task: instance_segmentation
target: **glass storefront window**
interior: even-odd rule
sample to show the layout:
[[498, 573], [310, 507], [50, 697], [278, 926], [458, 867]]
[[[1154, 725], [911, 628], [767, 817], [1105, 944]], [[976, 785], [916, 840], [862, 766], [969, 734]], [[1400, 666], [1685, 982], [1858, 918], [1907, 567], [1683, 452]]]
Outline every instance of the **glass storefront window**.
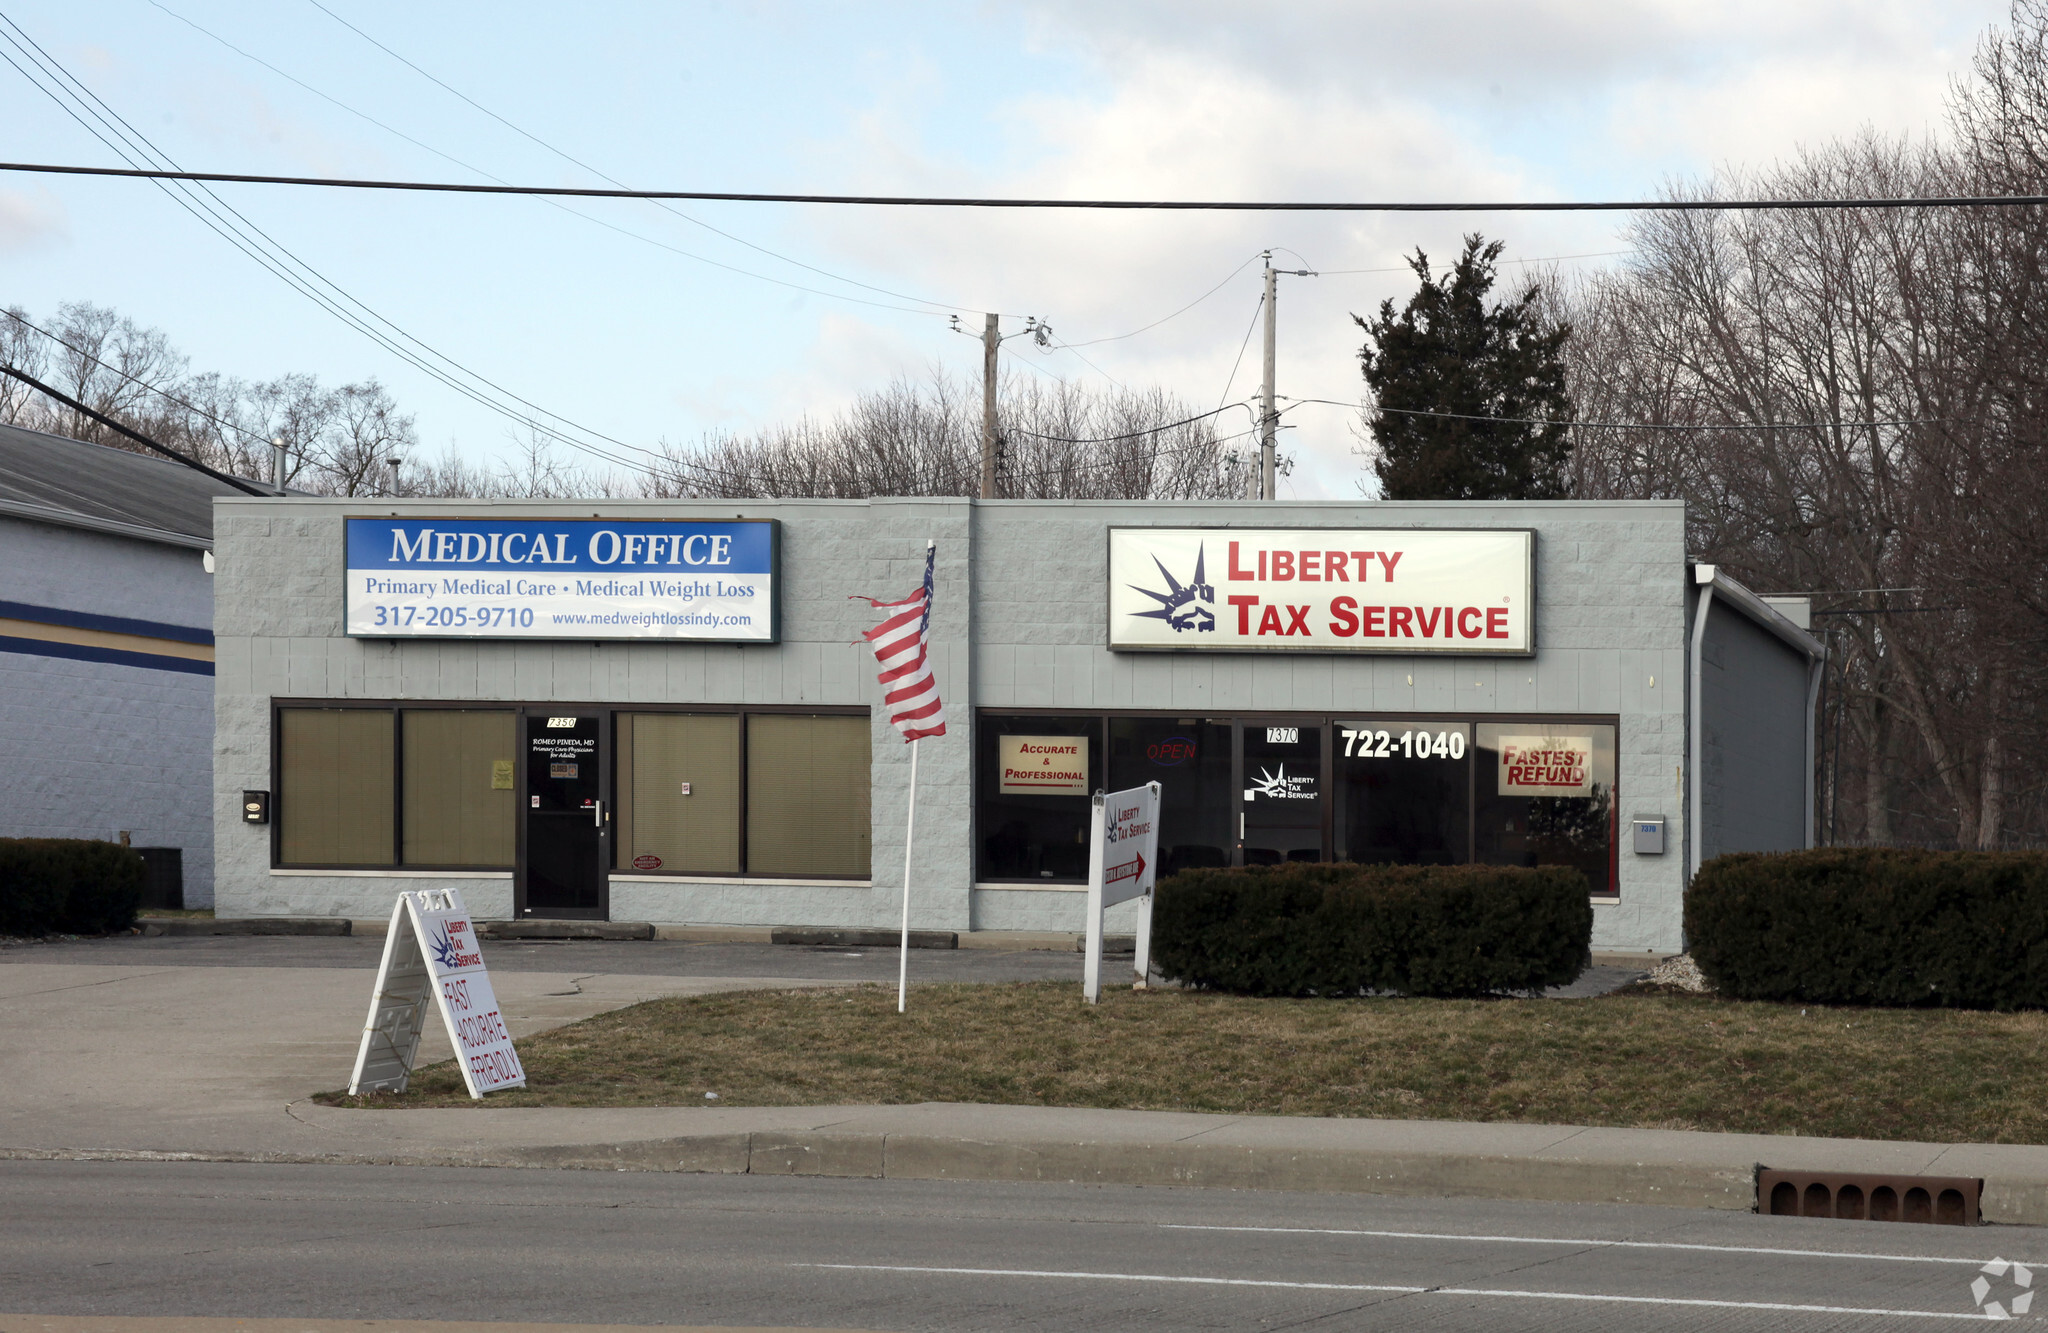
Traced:
[[864, 716], [753, 714], [747, 722], [748, 870], [752, 873], [866, 878], [870, 872], [870, 721]]
[[1211, 720], [1163, 717], [1113, 717], [1109, 719], [1109, 790], [1124, 790], [1155, 781], [1161, 782], [1159, 875], [1169, 875], [1183, 869], [1227, 866], [1231, 862], [1233, 791], [1229, 723]]
[[1253, 722], [1242, 725], [1242, 760], [1243, 804], [1240, 811], [1244, 864], [1251, 865], [1323, 861], [1323, 725], [1292, 720], [1277, 722]]
[[1092, 792], [1103, 788], [1102, 723], [1101, 716], [981, 715], [977, 729], [978, 852], [977, 879], [1085, 882], [1089, 854], [1087, 824]]
[[278, 711], [277, 853], [280, 866], [388, 866], [395, 863], [395, 718], [389, 709], [288, 708]]
[[977, 879], [987, 882], [1085, 883], [1089, 793], [1161, 783], [1160, 873], [1200, 867], [1327, 861], [1415, 865], [1496, 864], [1580, 867], [1596, 896], [1617, 893], [1616, 726], [1611, 722], [1310, 714], [1227, 718], [1152, 715], [988, 714], [977, 716], [976, 794]]
[[1472, 757], [1468, 723], [1380, 718], [1336, 721], [1333, 733], [1336, 796], [1335, 859], [1368, 864], [1441, 865], [1466, 863], [1470, 858]]
[[516, 716], [512, 711], [408, 710], [402, 713], [403, 761], [403, 863], [421, 866], [510, 867], [515, 860], [515, 792]]
[[[634, 712], [584, 708], [571, 716], [527, 710], [525, 755], [520, 755], [521, 711], [507, 708], [439, 708], [386, 702], [353, 706], [280, 704], [276, 709], [276, 865], [314, 868], [514, 869], [528, 882], [582, 882], [604, 872], [865, 879], [870, 873], [870, 718], [861, 712]], [[614, 834], [605, 853], [597, 821], [600, 811]], [[535, 820], [561, 823], [537, 843]]]
[[1475, 728], [1475, 851], [1480, 863], [1529, 866], [1562, 865], [1581, 868], [1596, 896], [1616, 893], [1615, 850], [1617, 843], [1616, 734], [1611, 724], [1533, 721], [1479, 723]]

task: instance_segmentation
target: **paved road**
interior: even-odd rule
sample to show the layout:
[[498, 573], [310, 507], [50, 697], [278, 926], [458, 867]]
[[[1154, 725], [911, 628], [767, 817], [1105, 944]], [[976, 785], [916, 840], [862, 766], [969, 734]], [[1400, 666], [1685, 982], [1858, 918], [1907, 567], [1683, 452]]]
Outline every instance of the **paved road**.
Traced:
[[[1, 1162], [0, 1311], [58, 1315], [192, 1316], [784, 1325], [886, 1330], [1327, 1329], [1861, 1329], [1940, 1326], [1978, 1313], [1969, 1285], [1993, 1256], [2048, 1261], [2048, 1237], [2036, 1231], [1835, 1223], [1660, 1209], [1183, 1190], [609, 1173], [143, 1163]], [[1997, 1279], [1992, 1299], [2020, 1292], [2009, 1275]]]
[[[486, 941], [484, 953], [492, 971], [712, 978], [782, 978], [834, 982], [896, 982], [897, 949], [693, 943], [677, 941]], [[375, 969], [383, 944], [382, 937], [128, 937], [16, 944], [0, 947], [0, 962], [149, 967], [282, 967]], [[913, 982], [1004, 982], [1034, 980], [1081, 981], [1084, 960], [1078, 952], [1045, 950], [913, 949], [909, 963]], [[1638, 968], [1592, 967], [1573, 985], [1550, 992], [1557, 996], [1596, 996], [1641, 976]], [[1129, 972], [1128, 954], [1109, 959], [1105, 975], [1121, 981]]]

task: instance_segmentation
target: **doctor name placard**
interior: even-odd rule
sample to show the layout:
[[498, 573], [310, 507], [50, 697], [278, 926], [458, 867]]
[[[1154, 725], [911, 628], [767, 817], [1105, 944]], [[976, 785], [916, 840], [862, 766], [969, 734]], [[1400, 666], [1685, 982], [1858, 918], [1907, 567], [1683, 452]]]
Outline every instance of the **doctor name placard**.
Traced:
[[1398, 654], [1529, 655], [1534, 652], [1534, 532], [1522, 529], [1206, 529], [1112, 528], [1109, 533], [1108, 644], [1115, 650], [1303, 651]]
[[779, 525], [773, 520], [446, 518], [385, 516], [346, 518], [345, 615], [348, 635], [372, 637], [586, 639], [641, 639], [771, 643], [777, 642]]

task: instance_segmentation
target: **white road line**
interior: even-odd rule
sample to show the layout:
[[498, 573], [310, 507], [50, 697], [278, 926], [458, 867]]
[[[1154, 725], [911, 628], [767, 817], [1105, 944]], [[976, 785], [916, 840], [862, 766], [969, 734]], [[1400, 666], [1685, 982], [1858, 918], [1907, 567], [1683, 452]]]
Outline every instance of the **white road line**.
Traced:
[[[1870, 1260], [1890, 1262], [1980, 1265], [1988, 1261], [1982, 1258], [1885, 1254], [1668, 1242], [1411, 1232], [1384, 1230], [1235, 1226], [1190, 1224], [1157, 1224], [1163, 1229], [1249, 1233], [1322, 1235], [1446, 1241], [1512, 1243], [1573, 1247], [1605, 1247], [1661, 1249], [1790, 1257]], [[2022, 1261], [2026, 1267], [2048, 1266], [2044, 1261]]]
[[1483, 1297], [1807, 1313], [1834, 1313], [1989, 1322], [1997, 1318], [1978, 1311], [1960, 1312], [1710, 1299], [1523, 1290], [1287, 1281], [1214, 1277], [1043, 1270], [1010, 1270], [925, 1266], [801, 1263], [790, 1266], [835, 1270], [965, 1276], [1047, 1278], [1364, 1293]]

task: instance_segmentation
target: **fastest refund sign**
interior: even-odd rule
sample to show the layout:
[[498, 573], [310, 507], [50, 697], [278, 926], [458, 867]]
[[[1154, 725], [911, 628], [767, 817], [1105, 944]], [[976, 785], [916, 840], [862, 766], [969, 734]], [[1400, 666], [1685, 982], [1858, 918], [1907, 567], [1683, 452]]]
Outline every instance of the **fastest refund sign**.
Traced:
[[778, 641], [779, 527], [775, 520], [447, 518], [347, 517], [345, 617], [348, 635], [366, 637], [585, 639], [640, 639], [770, 643]]
[[1298, 651], [1395, 654], [1532, 655], [1534, 646], [1534, 532], [1524, 529], [1206, 529], [1112, 528], [1109, 534], [1108, 640], [1112, 650]]

